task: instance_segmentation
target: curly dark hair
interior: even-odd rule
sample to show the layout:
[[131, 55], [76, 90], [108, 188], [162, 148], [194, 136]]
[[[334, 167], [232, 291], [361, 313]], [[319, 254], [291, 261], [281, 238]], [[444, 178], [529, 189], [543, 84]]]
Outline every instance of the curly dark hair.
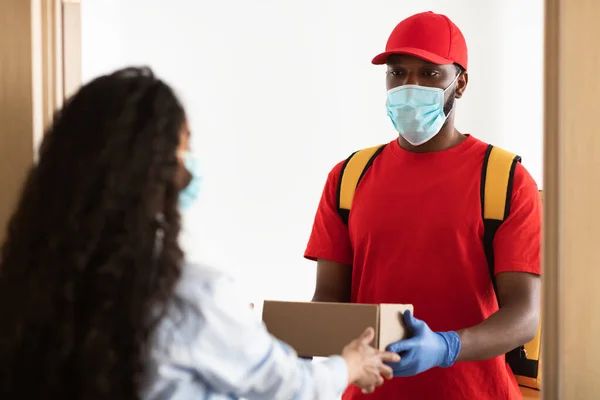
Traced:
[[184, 109], [171, 88], [153, 75], [149, 68], [126, 68], [98, 78], [83, 86], [57, 114], [41, 145], [38, 162], [29, 172], [19, 203], [10, 222], [0, 258], [0, 399], [140, 399], [152, 333], [173, 299], [183, 254], [178, 244], [180, 217], [177, 205], [180, 188], [174, 181], [178, 166], [177, 153], [181, 130], [185, 123]]

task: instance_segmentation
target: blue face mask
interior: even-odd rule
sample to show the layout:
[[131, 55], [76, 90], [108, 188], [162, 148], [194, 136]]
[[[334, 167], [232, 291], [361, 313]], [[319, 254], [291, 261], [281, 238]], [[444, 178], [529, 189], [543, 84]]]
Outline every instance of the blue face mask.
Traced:
[[180, 192], [179, 199], [179, 207], [184, 211], [188, 210], [193, 204], [198, 197], [200, 190], [200, 185], [202, 181], [200, 163], [198, 157], [188, 151], [181, 153], [185, 167], [189, 172], [191, 174], [192, 178], [188, 185]]
[[388, 115], [398, 133], [408, 141], [411, 145], [416, 146], [423, 144], [430, 140], [440, 131], [448, 116], [444, 112], [444, 106], [445, 102], [444, 97], [446, 91], [454, 85], [460, 75], [457, 75], [453, 82], [444, 90], [443, 89], [413, 85], [405, 85], [397, 87], [388, 91], [386, 105]]

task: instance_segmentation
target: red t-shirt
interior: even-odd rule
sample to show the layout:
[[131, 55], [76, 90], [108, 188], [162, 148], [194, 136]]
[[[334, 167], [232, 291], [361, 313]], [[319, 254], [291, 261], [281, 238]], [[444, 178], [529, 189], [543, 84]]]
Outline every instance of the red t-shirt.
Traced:
[[[328, 177], [315, 219], [305, 257], [312, 260], [324, 259], [352, 265], [352, 303], [394, 303], [413, 304], [416, 317], [423, 320], [435, 331], [459, 330], [481, 323], [498, 309], [482, 244], [483, 230], [480, 196], [481, 171], [487, 144], [469, 135], [460, 145], [445, 151], [419, 154], [406, 151], [394, 140], [383, 149], [361, 181], [355, 195], [347, 228], [337, 214], [336, 197], [342, 162], [335, 166]], [[371, 395], [363, 395], [357, 387], [351, 386], [344, 396], [344, 400], [355, 399], [483, 400], [518, 399], [523, 398], [504, 355], [490, 360], [458, 363], [449, 368], [434, 368], [416, 376], [388, 380]], [[494, 244], [496, 273], [514, 271], [540, 274], [541, 216], [541, 202], [536, 183], [520, 162], [515, 171], [510, 214], [496, 233]]]

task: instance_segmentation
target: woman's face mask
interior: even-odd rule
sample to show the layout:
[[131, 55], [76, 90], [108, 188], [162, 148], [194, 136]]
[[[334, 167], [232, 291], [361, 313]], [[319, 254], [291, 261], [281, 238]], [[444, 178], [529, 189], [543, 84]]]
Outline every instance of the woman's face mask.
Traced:
[[181, 190], [179, 197], [179, 206], [182, 211], [188, 210], [193, 204], [199, 196], [201, 180], [202, 181], [200, 164], [198, 156], [188, 150], [179, 151], [179, 156], [183, 163], [185, 170], [189, 173], [187, 185]]

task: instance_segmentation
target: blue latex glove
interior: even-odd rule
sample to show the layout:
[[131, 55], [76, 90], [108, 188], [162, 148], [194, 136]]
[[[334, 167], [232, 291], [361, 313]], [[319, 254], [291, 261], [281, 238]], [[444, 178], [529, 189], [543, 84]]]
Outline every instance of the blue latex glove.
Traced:
[[412, 337], [389, 345], [387, 349], [389, 351], [398, 353], [401, 357], [399, 363], [389, 363], [396, 377], [412, 376], [418, 374], [435, 367], [449, 367], [454, 364], [461, 348], [461, 343], [460, 338], [457, 333], [453, 331], [440, 333], [432, 331], [424, 321], [415, 318], [410, 311], [406, 311], [403, 316], [406, 327], [412, 331]]

